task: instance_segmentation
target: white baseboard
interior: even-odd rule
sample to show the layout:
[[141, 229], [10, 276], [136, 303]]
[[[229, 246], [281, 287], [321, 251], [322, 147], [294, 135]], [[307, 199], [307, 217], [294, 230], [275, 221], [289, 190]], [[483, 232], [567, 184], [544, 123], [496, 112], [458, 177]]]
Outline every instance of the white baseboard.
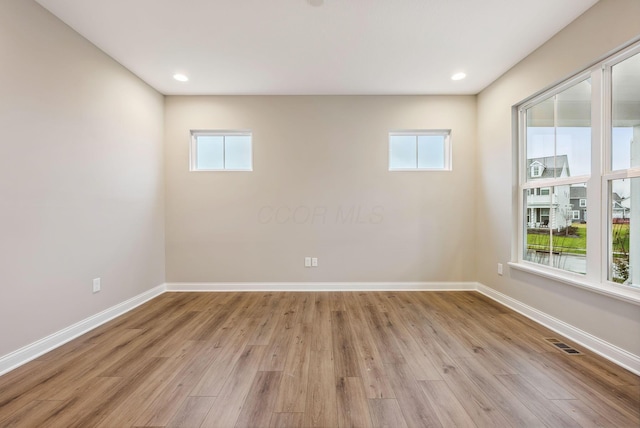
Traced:
[[152, 299], [164, 293], [166, 289], [165, 285], [163, 284], [154, 288], [81, 321], [6, 355], [0, 357], [0, 375], [8, 372], [62, 345], [87, 332], [119, 316]]
[[66, 328], [0, 358], [0, 376], [50, 351], [99, 326], [166, 292], [184, 292], [189, 291], [212, 292], [287, 291], [291, 292], [332, 291], [477, 291], [505, 306], [562, 335], [640, 376], [640, 357], [615, 346], [579, 329], [482, 284], [474, 282], [295, 282], [240, 282], [238, 283], [171, 283], [163, 284]]
[[628, 370], [640, 376], [640, 357], [618, 347], [558, 319], [525, 304], [493, 289], [482, 284], [477, 283], [477, 291], [505, 306], [560, 334]]
[[477, 283], [473, 282], [230, 282], [226, 283], [218, 282], [214, 283], [166, 283], [167, 292], [187, 292], [191, 291], [208, 292], [263, 292], [268, 291], [277, 292], [281, 291], [296, 292], [348, 291], [414, 291], [418, 290], [425, 291], [469, 291], [476, 290]]

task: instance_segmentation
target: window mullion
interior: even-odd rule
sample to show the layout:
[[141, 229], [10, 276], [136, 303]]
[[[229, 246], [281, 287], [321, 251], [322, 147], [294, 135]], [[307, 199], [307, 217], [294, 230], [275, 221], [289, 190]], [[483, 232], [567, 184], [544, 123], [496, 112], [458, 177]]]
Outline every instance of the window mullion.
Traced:
[[525, 183], [521, 187], [523, 190], [535, 188], [566, 185], [585, 183], [592, 177], [588, 175], [583, 176], [569, 177], [566, 178], [552, 179], [537, 180]]
[[[556, 267], [554, 251], [554, 235], [553, 233], [554, 229], [551, 225], [556, 224], [556, 219], [557, 211], [554, 207], [554, 200], [556, 196], [556, 192], [557, 186], [551, 186], [549, 192], [549, 224], [549, 266]], [[558, 161], [558, 155], [557, 151], [558, 141], [558, 93], [553, 98], [553, 152], [554, 180], [557, 179]]]
[[226, 136], [223, 136], [222, 147], [222, 157], [223, 169], [226, 169]]
[[517, 210], [518, 216], [516, 234], [516, 249], [512, 251], [512, 260], [517, 260], [519, 264], [523, 262], [526, 249], [527, 214], [531, 211], [526, 206], [527, 199], [524, 195], [524, 186], [526, 183], [526, 149], [527, 145], [526, 128], [526, 110], [520, 107], [517, 111], [517, 125], [518, 123], [517, 137], [520, 144], [517, 145], [518, 155], [518, 203]]
[[597, 283], [601, 282], [603, 278], [603, 270], [606, 266], [603, 262], [603, 257], [607, 252], [604, 247], [603, 234], [602, 226], [606, 217], [605, 209], [606, 204], [602, 198], [606, 194], [603, 190], [601, 177], [604, 158], [606, 158], [603, 148], [604, 135], [603, 118], [605, 108], [602, 73], [599, 69], [594, 69], [591, 74], [592, 95], [591, 104], [591, 176], [587, 183], [587, 224], [593, 225], [587, 235], [587, 269], [586, 276], [587, 280]]

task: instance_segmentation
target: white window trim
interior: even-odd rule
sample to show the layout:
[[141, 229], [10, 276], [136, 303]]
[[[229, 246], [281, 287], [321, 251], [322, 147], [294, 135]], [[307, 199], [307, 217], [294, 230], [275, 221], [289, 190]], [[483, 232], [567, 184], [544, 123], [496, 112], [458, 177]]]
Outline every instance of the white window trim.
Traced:
[[[451, 129], [431, 129], [429, 130], [400, 130], [390, 131], [388, 137], [388, 170], [392, 172], [428, 171], [453, 171], [452, 157]], [[414, 168], [391, 168], [391, 136], [416, 136], [416, 163], [417, 161], [417, 152], [418, 148], [417, 141], [417, 136], [444, 136], [444, 168], [418, 168], [417, 166]]]
[[579, 207], [584, 208], [588, 207], [587, 206], [586, 201], [586, 199], [582, 198], [580, 199], [579, 200]]
[[[636, 40], [628, 45], [621, 53], [599, 61], [587, 69], [560, 83], [541, 91], [517, 104], [512, 109], [514, 120], [514, 148], [518, 157], [518, 168], [514, 178], [517, 190], [517, 197], [513, 198], [515, 205], [513, 212], [518, 214], [513, 223], [512, 246], [512, 261], [508, 264], [513, 268], [635, 304], [640, 306], [640, 288], [622, 285], [609, 280], [609, 253], [607, 243], [611, 233], [611, 228], [608, 186], [613, 179], [640, 177], [640, 168], [631, 168], [619, 171], [610, 171], [611, 159], [610, 133], [606, 131], [611, 124], [610, 85], [611, 67], [640, 52], [640, 41]], [[592, 91], [592, 108], [591, 117], [600, 117], [605, 119], [592, 123], [592, 136], [591, 171], [600, 171], [601, 175], [527, 181], [526, 155], [521, 144], [524, 138], [526, 120], [523, 116], [526, 109], [549, 97], [553, 96], [590, 77], [593, 88], [603, 88], [603, 93], [597, 90]], [[587, 199], [592, 200], [605, 201], [600, 204], [589, 204], [586, 214], [595, 231], [601, 232], [587, 234], [587, 273], [584, 275], [523, 260], [525, 242], [523, 230], [526, 226], [525, 197], [525, 190], [556, 185], [587, 183]]]
[[[192, 130], [190, 138], [189, 171], [192, 172], [249, 172], [253, 171], [253, 136], [251, 130]], [[251, 167], [247, 169], [229, 169], [225, 168], [209, 169], [203, 169], [197, 168], [197, 136], [247, 136], [251, 137], [250, 152]]]

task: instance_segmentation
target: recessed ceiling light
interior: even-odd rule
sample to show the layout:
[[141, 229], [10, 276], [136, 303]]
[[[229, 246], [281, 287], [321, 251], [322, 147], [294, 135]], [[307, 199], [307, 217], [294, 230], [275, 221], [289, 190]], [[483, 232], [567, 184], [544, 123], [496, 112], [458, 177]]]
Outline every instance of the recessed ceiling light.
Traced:
[[186, 75], [178, 73], [177, 73], [173, 75], [173, 78], [178, 81], [183, 82], [187, 82], [189, 79]]
[[318, 7], [323, 5], [324, 4], [324, 0], [307, 0], [307, 1], [311, 6]]
[[466, 76], [467, 75], [463, 72], [459, 72], [454, 74], [451, 76], [451, 79], [455, 81], [464, 79]]

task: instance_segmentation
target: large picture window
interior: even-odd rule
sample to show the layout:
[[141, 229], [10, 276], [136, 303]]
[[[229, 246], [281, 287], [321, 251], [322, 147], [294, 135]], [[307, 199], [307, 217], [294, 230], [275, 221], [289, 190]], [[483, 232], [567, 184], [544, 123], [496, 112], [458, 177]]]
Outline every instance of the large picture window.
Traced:
[[538, 271], [598, 287], [621, 288], [640, 291], [640, 45], [636, 44], [545, 92], [529, 99], [518, 106], [519, 194], [520, 230], [518, 236], [517, 264], [534, 268]]

